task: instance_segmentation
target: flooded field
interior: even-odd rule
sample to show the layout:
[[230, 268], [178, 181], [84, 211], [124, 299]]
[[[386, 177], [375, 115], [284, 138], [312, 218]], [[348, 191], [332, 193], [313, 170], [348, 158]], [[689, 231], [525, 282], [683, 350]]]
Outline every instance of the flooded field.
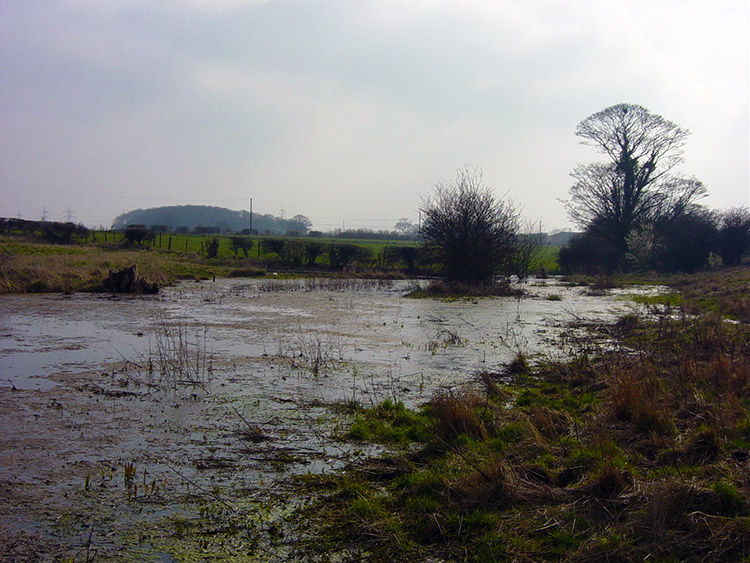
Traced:
[[348, 415], [336, 406], [355, 401], [367, 406], [389, 398], [415, 406], [439, 389], [471, 382], [479, 370], [499, 370], [519, 352], [556, 358], [566, 355], [566, 333], [582, 322], [608, 321], [637, 306], [615, 292], [598, 296], [548, 280], [526, 283], [527, 297], [468, 300], [415, 300], [402, 297], [415, 282], [220, 280], [213, 282], [185, 283], [149, 298], [117, 298], [89, 295], [4, 296], [0, 298], [0, 501], [4, 515], [0, 527], [0, 557], [8, 561], [94, 561], [149, 561], [204, 560], [178, 554], [184, 523], [217, 507], [254, 522], [255, 537], [238, 536], [236, 544], [221, 546], [238, 561], [285, 559], [283, 552], [257, 556], [268, 526], [260, 515], [287, 511], [295, 504], [284, 496], [284, 479], [296, 473], [332, 471], [364, 452], [341, 438]]

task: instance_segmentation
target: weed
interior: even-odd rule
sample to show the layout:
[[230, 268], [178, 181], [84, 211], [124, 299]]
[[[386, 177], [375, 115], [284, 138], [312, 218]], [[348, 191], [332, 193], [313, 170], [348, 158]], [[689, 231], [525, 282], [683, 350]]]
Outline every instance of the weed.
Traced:
[[[162, 384], [174, 390], [180, 385], [186, 385], [207, 391], [213, 375], [212, 356], [208, 348], [208, 327], [204, 325], [192, 338], [186, 325], [182, 323], [170, 324], [164, 317], [156, 321], [154, 330], [156, 341], [156, 369]], [[148, 365], [152, 366], [154, 362], [150, 360]]]
[[713, 489], [718, 498], [718, 510], [721, 515], [730, 517], [743, 515], [747, 513], [748, 503], [748, 499], [731, 483], [726, 480], [720, 480], [714, 484]]
[[356, 412], [354, 419], [346, 435], [350, 440], [403, 445], [415, 442], [425, 443], [432, 437], [424, 415], [409, 410], [400, 402], [394, 402], [390, 399], [385, 399], [382, 403], [370, 409], [361, 410]]

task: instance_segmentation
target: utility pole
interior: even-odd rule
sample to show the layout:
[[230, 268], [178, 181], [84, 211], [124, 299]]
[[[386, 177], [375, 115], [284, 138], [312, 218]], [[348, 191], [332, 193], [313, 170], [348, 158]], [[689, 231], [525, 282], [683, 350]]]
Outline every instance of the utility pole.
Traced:
[[250, 233], [252, 236], [253, 230], [253, 201], [251, 197], [249, 200], [250, 226]]

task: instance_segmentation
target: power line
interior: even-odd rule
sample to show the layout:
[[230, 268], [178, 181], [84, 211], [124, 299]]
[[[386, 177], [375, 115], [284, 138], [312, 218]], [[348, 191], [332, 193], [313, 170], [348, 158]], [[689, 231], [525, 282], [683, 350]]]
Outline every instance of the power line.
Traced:
[[[403, 216], [407, 214], [403, 210], [378, 212], [309, 207], [305, 206], [301, 213], [310, 216], [317, 228], [339, 228], [343, 224], [349, 223], [349, 228], [391, 229], [396, 216]], [[241, 209], [247, 205], [247, 198], [204, 199], [168, 198], [158, 198], [129, 195], [104, 194], [86, 191], [59, 189], [29, 183], [0, 180], [0, 185], [13, 187], [24, 190], [33, 190], [50, 193], [103, 198], [113, 200], [143, 201], [169, 203], [214, 205], [221, 202], [242, 202]], [[275, 201], [253, 198], [254, 202], [261, 202], [282, 210], [282, 216], [286, 216], [287, 203]], [[91, 215], [84, 212], [82, 219], [102, 223], [101, 215]], [[69, 206], [67, 211], [62, 214], [65, 220], [72, 221], [73, 214]], [[47, 219], [48, 213], [45, 207], [42, 218]]]
[[25, 189], [31, 189], [48, 192], [76, 195], [91, 197], [98, 197], [112, 199], [139, 200], [146, 201], [155, 201], [193, 203], [206, 203], [225, 201], [244, 201], [245, 198], [209, 199], [189, 199], [181, 198], [177, 199], [173, 198], [155, 198], [139, 196], [117, 195], [58, 189], [29, 184], [5, 181], [0, 180], [2, 184]]

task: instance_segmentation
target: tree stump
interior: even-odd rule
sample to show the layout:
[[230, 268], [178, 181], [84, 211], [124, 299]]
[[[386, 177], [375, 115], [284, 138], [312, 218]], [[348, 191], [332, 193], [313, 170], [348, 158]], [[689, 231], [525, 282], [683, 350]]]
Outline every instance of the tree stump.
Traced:
[[104, 289], [113, 293], [128, 294], [157, 294], [159, 290], [157, 283], [150, 283], [144, 279], [138, 276], [138, 270], [136, 264], [120, 270], [110, 270], [108, 276], [103, 283]]

